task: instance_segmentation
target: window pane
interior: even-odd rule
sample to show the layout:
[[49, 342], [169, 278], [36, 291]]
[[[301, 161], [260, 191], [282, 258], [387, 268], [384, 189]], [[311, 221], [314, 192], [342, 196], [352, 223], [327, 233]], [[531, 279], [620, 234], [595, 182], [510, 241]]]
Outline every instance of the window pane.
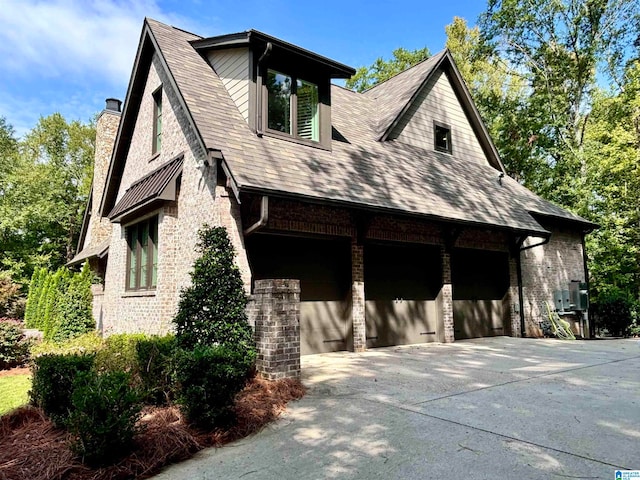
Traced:
[[149, 223], [145, 222], [141, 225], [140, 232], [140, 243], [141, 247], [140, 262], [140, 287], [147, 287], [148, 283], [148, 270], [149, 240]]
[[161, 147], [162, 131], [162, 91], [161, 89], [154, 93], [153, 97], [154, 103], [154, 128], [153, 149], [153, 153], [159, 152]]
[[317, 141], [319, 140], [318, 103], [318, 89], [317, 85], [301, 80], [297, 80], [297, 135], [301, 138]]
[[150, 220], [150, 240], [152, 244], [151, 248], [152, 250], [152, 257], [151, 261], [152, 265], [151, 278], [151, 282], [150, 286], [155, 287], [157, 284], [158, 253], [158, 224], [157, 217]]
[[136, 288], [136, 280], [137, 260], [136, 256], [137, 248], [137, 226], [132, 226], [127, 229], [127, 240], [129, 251], [129, 267], [127, 273], [127, 288], [132, 289]]
[[451, 143], [450, 130], [444, 126], [436, 125], [435, 128], [435, 149], [446, 152], [451, 152]]
[[268, 70], [267, 77], [268, 103], [268, 128], [274, 130], [292, 134], [291, 127], [291, 92], [292, 82], [291, 77], [272, 70]]

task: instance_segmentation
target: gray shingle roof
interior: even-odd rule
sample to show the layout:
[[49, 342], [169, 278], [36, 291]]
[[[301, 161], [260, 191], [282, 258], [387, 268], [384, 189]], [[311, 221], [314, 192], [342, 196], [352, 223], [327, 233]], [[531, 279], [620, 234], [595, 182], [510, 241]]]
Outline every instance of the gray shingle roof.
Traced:
[[374, 127], [378, 136], [382, 137], [417, 93], [419, 88], [432, 73], [444, 56], [446, 51], [442, 51], [433, 56], [381, 83], [364, 92], [364, 95], [377, 101], [377, 118]]
[[[261, 139], [251, 131], [214, 71], [189, 43], [199, 37], [152, 20], [146, 20], [206, 147], [221, 151], [235, 183], [240, 190], [299, 196], [320, 201], [329, 201], [367, 208], [414, 214], [447, 221], [460, 222], [545, 234], [545, 229], [530, 215], [531, 211], [558, 218], [590, 225], [587, 221], [542, 199], [508, 177], [498, 182], [498, 172], [494, 168], [457, 160], [449, 155], [392, 141], [378, 142], [380, 125], [402, 110], [409, 94], [426, 78], [438, 63], [441, 53], [363, 95], [336, 86], [332, 86], [332, 125], [344, 140], [333, 140], [331, 152], [264, 135]], [[389, 105], [383, 121], [370, 122], [381, 105]]]

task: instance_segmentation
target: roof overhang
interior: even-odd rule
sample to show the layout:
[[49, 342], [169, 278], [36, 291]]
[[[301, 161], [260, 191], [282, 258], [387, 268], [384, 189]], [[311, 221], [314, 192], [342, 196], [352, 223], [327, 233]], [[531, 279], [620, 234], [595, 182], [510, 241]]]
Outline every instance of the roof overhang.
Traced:
[[110, 238], [107, 238], [97, 245], [89, 247], [81, 251], [72, 258], [66, 265], [71, 266], [79, 264], [87, 260], [94, 258], [100, 259], [105, 257], [108, 253], [110, 242]]
[[284, 51], [292, 59], [304, 62], [312, 62], [327, 72], [331, 78], [349, 78], [355, 74], [355, 69], [346, 65], [266, 34], [252, 29], [247, 31], [243, 32], [207, 38], [191, 42], [192, 46], [201, 53], [208, 50], [234, 48], [249, 47], [260, 50], [260, 54], [265, 49], [266, 45], [270, 43], [276, 51]]
[[150, 206], [162, 201], [175, 201], [177, 192], [176, 181], [182, 171], [184, 155], [181, 154], [138, 180], [129, 187], [110, 213], [107, 217], [113, 222], [118, 224], [122, 219]]

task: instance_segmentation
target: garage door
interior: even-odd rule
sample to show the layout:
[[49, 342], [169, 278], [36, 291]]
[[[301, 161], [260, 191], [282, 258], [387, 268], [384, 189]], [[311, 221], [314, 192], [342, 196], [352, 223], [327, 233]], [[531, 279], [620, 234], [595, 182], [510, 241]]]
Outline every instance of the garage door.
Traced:
[[311, 239], [307, 238], [257, 234], [247, 239], [247, 249], [254, 279], [281, 278], [299, 279], [301, 287], [300, 323], [301, 339], [301, 354], [319, 353], [349, 349], [352, 343], [352, 336], [350, 302], [351, 269], [350, 244], [344, 241]]
[[364, 261], [365, 281], [367, 347], [374, 347], [442, 341], [442, 329], [438, 328], [438, 318], [436, 306], [436, 297], [442, 285], [442, 279], [440, 254], [438, 247], [407, 245], [366, 245]]
[[462, 339], [483, 337], [507, 334], [505, 327], [503, 301], [509, 286], [509, 273], [508, 254], [503, 252], [497, 252], [469, 249], [454, 249], [451, 256], [451, 265], [453, 292], [453, 307], [455, 339]]

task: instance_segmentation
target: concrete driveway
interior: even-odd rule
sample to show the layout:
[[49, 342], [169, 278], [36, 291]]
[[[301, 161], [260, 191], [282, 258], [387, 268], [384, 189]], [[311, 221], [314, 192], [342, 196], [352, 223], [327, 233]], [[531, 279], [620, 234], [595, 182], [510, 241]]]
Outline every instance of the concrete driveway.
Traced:
[[377, 349], [362, 354], [338, 353], [303, 357], [303, 380], [310, 392], [301, 401], [293, 403], [280, 421], [252, 437], [220, 449], [207, 449], [188, 461], [167, 469], [155, 479], [319, 479], [328, 478], [435, 479], [454, 478], [477, 479], [547, 479], [552, 478], [613, 479], [615, 469], [640, 469], [640, 344], [638, 340], [562, 341], [499, 337], [464, 341], [446, 345], [435, 344]]

